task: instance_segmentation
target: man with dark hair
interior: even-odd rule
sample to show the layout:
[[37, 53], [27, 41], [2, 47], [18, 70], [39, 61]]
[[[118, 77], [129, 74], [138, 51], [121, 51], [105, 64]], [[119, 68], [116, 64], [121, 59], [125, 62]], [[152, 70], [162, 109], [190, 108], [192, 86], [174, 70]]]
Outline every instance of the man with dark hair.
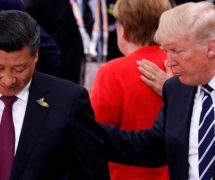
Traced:
[[36, 21], [27, 14], [21, 11], [11, 10], [0, 12], [0, 116], [2, 115], [0, 122], [0, 179], [3, 180], [62, 180], [70, 179], [81, 180], [105, 180], [109, 178], [106, 162], [103, 158], [103, 142], [100, 138], [97, 126], [94, 120], [93, 112], [90, 104], [87, 91], [83, 88], [71, 82], [46, 75], [35, 71], [35, 68], [38, 57], [38, 52], [40, 41], [40, 30]]

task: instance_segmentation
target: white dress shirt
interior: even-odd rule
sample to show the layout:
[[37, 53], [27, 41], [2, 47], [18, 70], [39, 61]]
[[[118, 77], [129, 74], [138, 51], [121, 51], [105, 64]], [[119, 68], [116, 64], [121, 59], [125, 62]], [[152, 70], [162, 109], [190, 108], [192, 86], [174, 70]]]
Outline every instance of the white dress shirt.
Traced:
[[[199, 180], [198, 154], [198, 133], [200, 116], [202, 108], [203, 91], [201, 90], [201, 86], [198, 86], [197, 91], [195, 95], [194, 102], [193, 110], [191, 120], [190, 134], [189, 141], [189, 180]], [[215, 89], [215, 75], [210, 82], [208, 84], [214, 89]], [[215, 103], [215, 91], [212, 91], [211, 94], [213, 102], [214, 105]]]
[[[17, 149], [17, 148], [21, 131], [24, 119], [27, 104], [29, 92], [30, 83], [32, 82], [29, 82], [23, 89], [23, 90], [16, 95], [17, 99], [14, 103], [12, 109], [13, 119], [15, 131], [15, 154]], [[0, 118], [2, 115], [4, 107], [4, 104], [1, 100], [0, 103]], [[2, 96], [1, 93], [0, 96]], [[0, 120], [1, 122], [1, 117]]]

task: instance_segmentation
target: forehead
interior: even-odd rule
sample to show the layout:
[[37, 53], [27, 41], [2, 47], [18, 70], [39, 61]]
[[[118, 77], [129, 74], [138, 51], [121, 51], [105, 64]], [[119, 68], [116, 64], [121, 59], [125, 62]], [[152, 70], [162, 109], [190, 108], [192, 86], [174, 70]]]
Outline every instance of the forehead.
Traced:
[[16, 50], [11, 52], [7, 52], [5, 51], [0, 49], [0, 61], [9, 60], [7, 61], [11, 60], [15, 60], [14, 61], [22, 59], [28, 59], [32, 56], [31, 55], [29, 48], [26, 47], [20, 50]]
[[176, 36], [172, 38], [171, 37], [164, 39], [163, 38], [161, 42], [160, 40], [160, 46], [163, 47], [167, 47], [165, 48], [172, 47], [185, 47], [190, 45], [194, 43], [194, 40], [188, 36], [182, 36], [178, 37]]

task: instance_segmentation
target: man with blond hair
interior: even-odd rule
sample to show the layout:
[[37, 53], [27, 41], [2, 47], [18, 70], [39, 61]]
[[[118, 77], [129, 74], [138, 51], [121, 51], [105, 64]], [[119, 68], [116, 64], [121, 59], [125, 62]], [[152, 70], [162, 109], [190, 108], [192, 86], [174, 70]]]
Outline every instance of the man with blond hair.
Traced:
[[215, 125], [214, 115], [215, 91], [215, 17], [215, 8], [213, 4], [209, 2], [199, 2], [197, 3], [189, 2], [166, 11], [161, 16], [159, 26], [155, 34], [155, 39], [160, 45], [162, 49], [166, 51], [167, 55], [167, 65], [171, 67], [175, 76], [166, 81], [163, 90], [164, 105], [151, 129], [134, 132], [122, 132], [115, 128], [103, 128], [106, 145], [106, 150], [110, 160], [113, 161], [149, 167], [158, 167], [165, 164], [169, 164], [170, 180], [195, 180], [199, 179], [204, 180], [210, 180], [215, 178], [215, 137], [214, 133]]

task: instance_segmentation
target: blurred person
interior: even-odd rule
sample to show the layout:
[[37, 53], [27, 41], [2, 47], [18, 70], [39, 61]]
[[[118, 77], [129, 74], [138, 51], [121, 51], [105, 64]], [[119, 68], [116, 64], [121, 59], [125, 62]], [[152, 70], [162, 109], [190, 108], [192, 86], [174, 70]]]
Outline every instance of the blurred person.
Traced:
[[[94, 23], [92, 28], [91, 39], [89, 45], [89, 54], [93, 57], [97, 57], [98, 59], [98, 61], [105, 62], [107, 57], [108, 47], [108, 19], [107, 8], [107, 4], [106, 0], [90, 0], [89, 3], [90, 8], [91, 6], [93, 16], [94, 18]], [[103, 51], [99, 52], [99, 39], [102, 39], [100, 43], [101, 44], [102, 44], [100, 48]]]
[[118, 57], [122, 56], [122, 53], [121, 53], [117, 44], [117, 40], [116, 25], [117, 24], [116, 21], [115, 17], [113, 15], [113, 8], [116, 2], [116, 0], [108, 0], [106, 1], [107, 5], [108, 21], [108, 28], [109, 32], [108, 39], [108, 50], [107, 57], [106, 61], [109, 61]]
[[[125, 56], [113, 60], [101, 66], [98, 71], [93, 85], [90, 94], [92, 105], [95, 112], [96, 119], [100, 122], [110, 125], [113, 125], [124, 130], [137, 130], [151, 127], [162, 105], [162, 98], [158, 95], [149, 87], [139, 79], [139, 73], [136, 67], [136, 63], [139, 59], [146, 58], [157, 64], [160, 68], [164, 69], [164, 60], [166, 59], [166, 55], [153, 40], [154, 34], [158, 26], [159, 19], [162, 12], [171, 8], [170, 2], [167, 0], [147, 0], [143, 1], [137, 0], [118, 0], [114, 8], [114, 15], [117, 21], [117, 35], [119, 48], [124, 55]], [[110, 172], [112, 180], [142, 179], [168, 179], [168, 171], [166, 167], [154, 169], [129, 166], [118, 164], [110, 163]]]
[[87, 91], [83, 88], [69, 81], [60, 79], [35, 71], [35, 67], [38, 60], [38, 52], [40, 40], [40, 31], [38, 23], [25, 12], [14, 10], [0, 11], [0, 110], [0, 114], [2, 117], [0, 121], [0, 180], [68, 180], [72, 179], [79, 180], [104, 180], [109, 179], [107, 164], [104, 158], [103, 142], [94, 119], [93, 111], [90, 104]]
[[[107, 13], [106, 0], [89, 0], [86, 4], [86, 1], [70, 0], [70, 3], [80, 31], [84, 47], [84, 52], [86, 56], [89, 56], [89, 58], [96, 59], [96, 61], [105, 61], [107, 56], [108, 35], [108, 17]], [[84, 6], [86, 6], [90, 7], [94, 23], [93, 22], [91, 33], [88, 34], [89, 30], [85, 28], [84, 14], [83, 9], [85, 9]], [[102, 52], [98, 53], [99, 50], [98, 45], [101, 44], [101, 48]], [[103, 41], [101, 42], [99, 44], [99, 41]]]
[[77, 23], [70, 5], [70, 0], [58, 0], [54, 1], [50, 0], [23, 0], [25, 10], [34, 18], [47, 33], [51, 35], [58, 44], [60, 48], [62, 59], [60, 70], [60, 74], [59, 77], [70, 80], [76, 83], [80, 83], [80, 81], [82, 74], [82, 66], [85, 59], [83, 46], [81, 36], [78, 27]]
[[215, 136], [214, 132], [215, 124], [214, 110], [215, 94], [215, 21], [215, 7], [211, 2], [186, 3], [164, 12], [161, 16], [158, 29], [155, 34], [155, 39], [167, 54], [167, 66], [171, 67], [172, 71], [175, 76], [167, 80], [164, 85], [163, 94], [164, 104], [152, 128], [147, 130], [134, 131], [132, 132], [121, 131], [117, 128], [110, 128], [103, 126], [103, 131], [106, 145], [105, 149], [110, 161], [149, 167], [159, 167], [168, 164], [170, 173], [170, 180], [210, 180], [215, 179]]

